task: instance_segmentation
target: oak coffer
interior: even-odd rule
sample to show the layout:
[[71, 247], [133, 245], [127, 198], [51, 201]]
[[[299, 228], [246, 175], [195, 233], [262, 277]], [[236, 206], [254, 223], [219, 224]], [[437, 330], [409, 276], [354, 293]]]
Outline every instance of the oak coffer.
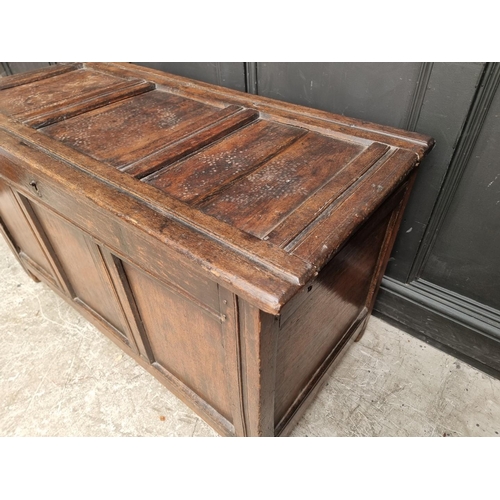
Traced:
[[128, 64], [62, 64], [39, 71], [0, 79], [0, 228], [22, 266], [33, 279], [44, 281], [224, 436], [275, 436], [287, 434], [347, 346], [363, 332], [392, 247], [417, 166], [434, 142], [429, 137], [250, 95], [132, 65]]

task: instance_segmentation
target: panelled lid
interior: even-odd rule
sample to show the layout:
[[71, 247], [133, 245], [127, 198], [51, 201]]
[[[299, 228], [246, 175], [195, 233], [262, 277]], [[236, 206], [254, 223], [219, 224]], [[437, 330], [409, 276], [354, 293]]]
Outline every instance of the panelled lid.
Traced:
[[[368, 216], [399, 186], [432, 146], [432, 139], [416, 134], [242, 93], [128, 64], [65, 65], [0, 80], [0, 111], [11, 119], [3, 118], [0, 127], [91, 175], [93, 182], [104, 181], [108, 189], [117, 189], [144, 202], [144, 211], [152, 210], [180, 223], [181, 230], [204, 235], [219, 251], [208, 255], [200, 245], [193, 245], [179, 234], [183, 254], [197, 261], [218, 280], [268, 312], [275, 313], [308, 281], [312, 278]], [[243, 262], [259, 276], [259, 280], [238, 275], [237, 266], [226, 265], [230, 260]], [[153, 228], [143, 229], [169, 244], [170, 240]], [[271, 272], [273, 279], [261, 280]]]

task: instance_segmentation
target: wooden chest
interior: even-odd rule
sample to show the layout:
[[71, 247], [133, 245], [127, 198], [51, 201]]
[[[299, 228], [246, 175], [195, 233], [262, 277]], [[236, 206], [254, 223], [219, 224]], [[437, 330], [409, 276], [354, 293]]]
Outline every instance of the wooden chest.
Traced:
[[250, 436], [286, 436], [347, 346], [364, 331], [414, 177], [414, 169], [433, 144], [428, 137], [221, 88], [127, 64], [68, 64], [0, 80], [0, 228], [23, 267], [36, 280], [43, 280], [223, 435]]

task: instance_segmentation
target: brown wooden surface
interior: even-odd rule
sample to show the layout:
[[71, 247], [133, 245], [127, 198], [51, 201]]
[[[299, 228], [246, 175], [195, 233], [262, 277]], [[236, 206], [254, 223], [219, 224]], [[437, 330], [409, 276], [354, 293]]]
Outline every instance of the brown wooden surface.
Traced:
[[377, 143], [373, 143], [361, 153], [343, 167], [333, 174], [332, 178], [326, 182], [318, 190], [302, 203], [300, 209], [293, 212], [282, 222], [275, 227], [268, 235], [269, 241], [281, 247], [287, 246], [302, 230], [305, 227], [314, 221], [332, 202], [336, 198], [347, 191], [345, 188], [355, 183], [362, 175], [388, 152], [388, 146]]
[[239, 179], [246, 176], [268, 160], [275, 156], [306, 133], [305, 131], [295, 127], [287, 127], [260, 120], [233, 134], [224, 141], [207, 147], [198, 154], [181, 161], [150, 176], [145, 181], [180, 200], [188, 202], [192, 205], [198, 205], [229, 187]]
[[[182, 381], [228, 420], [232, 418], [228, 400], [224, 370], [224, 355], [220, 325], [220, 315], [215, 311], [211, 313], [159, 283], [151, 277], [124, 262], [124, 269], [144, 325], [146, 335], [153, 355], [154, 361], [176, 378]], [[218, 295], [217, 286], [213, 284], [213, 294]]]
[[2, 78], [0, 81], [0, 90], [11, 88], [41, 80], [81, 68], [83, 64], [59, 64], [48, 68], [38, 69], [13, 75], [8, 78]]
[[427, 137], [223, 89], [128, 65], [98, 63], [53, 67], [21, 77], [4, 78], [0, 87], [0, 228], [22, 265], [35, 278], [46, 282], [222, 434], [244, 436], [286, 435], [344, 350], [365, 327], [412, 183], [406, 182], [433, 141]]
[[54, 253], [64, 273], [65, 280], [69, 287], [70, 293], [74, 300], [79, 300], [95, 314], [109, 323], [117, 331], [119, 335], [126, 338], [124, 320], [121, 310], [116, 306], [117, 302], [114, 296], [114, 291], [107, 279], [106, 272], [96, 253], [97, 249], [91, 239], [77, 228], [63, 219], [56, 216], [44, 208], [31, 204], [36, 218], [40, 221], [43, 232], [47, 235]]
[[[316, 369], [334, 348], [365, 307], [366, 299], [375, 270], [381, 245], [384, 238], [390, 214], [380, 221], [375, 218], [353, 237], [319, 274], [317, 279], [310, 285], [311, 289], [300, 305], [281, 325], [278, 349], [278, 365], [276, 377], [276, 405], [275, 416], [277, 424], [292, 405]], [[332, 311], [334, 311], [334, 321], [332, 321]]]
[[[220, 113], [221, 118], [213, 123], [212, 122], [195, 132], [191, 132], [180, 140], [161, 148], [157, 152], [150, 155], [122, 168], [123, 170], [139, 179], [155, 172], [159, 169], [184, 158], [198, 150], [213, 143], [243, 126], [257, 119], [258, 113], [250, 109], [240, 109], [233, 107], [227, 107], [226, 112]], [[186, 191], [185, 185], [182, 191]]]
[[8, 241], [17, 249], [22, 249], [24, 253], [30, 257], [35, 263], [47, 273], [52, 275], [53, 271], [46, 254], [36, 237], [31, 230], [28, 221], [24, 215], [12, 191], [9, 186], [0, 180], [0, 216], [5, 227], [6, 235], [8, 232]]
[[181, 139], [197, 130], [235, 113], [239, 108], [232, 106], [222, 109], [203, 104], [197, 101], [185, 99], [178, 96], [156, 90], [109, 105], [44, 128], [43, 132], [52, 137], [107, 164], [120, 168], [125, 167]]
[[265, 313], [250, 305], [244, 301], [238, 303], [239, 313], [240, 347], [242, 382], [242, 398], [244, 417], [246, 424], [246, 435], [253, 437], [267, 437], [275, 435], [274, 416], [276, 389], [275, 381], [276, 373], [278, 333], [276, 329], [278, 318]]
[[[298, 209], [302, 203], [335, 175], [338, 169], [351, 160], [360, 152], [361, 148], [351, 144], [342, 143], [316, 134], [309, 133], [268, 161], [215, 196], [202, 207], [205, 212], [259, 238], [263, 238], [292, 212]], [[259, 207], [259, 212], [255, 213], [255, 207]]]
[[[50, 77], [41, 79], [25, 77], [3, 83], [0, 95], [0, 112], [14, 116], [24, 122], [34, 126], [38, 126], [62, 118], [67, 118], [79, 112], [87, 111], [98, 105], [136, 93], [153, 89], [155, 85], [136, 79], [132, 80], [114, 77], [103, 73], [85, 69], [80, 69], [76, 66], [66, 66], [57, 71], [50, 68], [45, 70]], [[42, 71], [36, 74], [42, 76]]]

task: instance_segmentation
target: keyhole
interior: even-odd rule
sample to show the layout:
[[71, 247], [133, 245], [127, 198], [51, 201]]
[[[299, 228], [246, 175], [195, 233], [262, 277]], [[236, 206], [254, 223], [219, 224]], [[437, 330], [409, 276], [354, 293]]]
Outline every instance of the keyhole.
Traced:
[[33, 180], [29, 183], [30, 185], [30, 187], [31, 185], [33, 189], [37, 194], [38, 195], [39, 195], [39, 191], [38, 189], [37, 182]]

